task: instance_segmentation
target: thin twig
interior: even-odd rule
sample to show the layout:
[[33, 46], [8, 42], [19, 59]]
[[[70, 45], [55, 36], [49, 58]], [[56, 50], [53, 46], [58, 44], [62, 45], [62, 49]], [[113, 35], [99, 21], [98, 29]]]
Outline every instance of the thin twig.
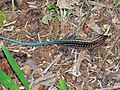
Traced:
[[111, 51], [114, 47], [118, 40], [119, 40], [120, 36], [119, 35], [113, 43], [112, 46], [107, 53], [104, 59], [103, 58], [103, 62], [100, 68], [99, 72], [100, 72], [106, 61], [106, 60], [110, 54]]
[[12, 11], [15, 11], [15, 0], [12, 0]]
[[84, 58], [86, 50], [81, 50], [79, 54], [78, 58], [75, 63], [73, 67], [72, 74], [78, 77], [80, 76], [80, 70], [79, 72], [81, 64], [81, 63]]
[[100, 90], [111, 90], [116, 89], [120, 89], [120, 85], [116, 86], [115, 86], [103, 88]]
[[88, 18], [91, 12], [92, 7], [90, 7], [85, 18], [83, 22], [79, 24], [77, 30], [76, 29], [77, 34], [77, 36], [82, 29]]
[[80, 72], [79, 71], [81, 64], [81, 63], [84, 58], [86, 50], [82, 50], [79, 54], [79, 56], [75, 66], [76, 66], [76, 72]]
[[54, 63], [59, 61], [61, 56], [64, 54], [62, 53], [60, 53], [49, 66], [42, 72], [42, 74], [46, 74], [47, 72]]
[[[114, 27], [118, 33], [117, 36], [116, 40], [113, 42], [112, 46], [107, 53], [103, 60], [103, 62], [98, 73], [99, 74], [106, 61], [106, 60], [110, 54], [111, 51], [114, 47], [120, 38], [120, 31], [114, 23], [110, 23], [113, 25], [111, 26], [115, 26]], [[111, 15], [110, 12], [109, 14]], [[111, 20], [111, 22], [112, 22], [112, 21]]]

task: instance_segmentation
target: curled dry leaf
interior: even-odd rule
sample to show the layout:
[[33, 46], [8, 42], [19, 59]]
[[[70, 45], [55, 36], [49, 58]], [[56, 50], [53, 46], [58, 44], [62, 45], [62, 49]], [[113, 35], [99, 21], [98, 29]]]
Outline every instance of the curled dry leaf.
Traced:
[[83, 29], [83, 32], [88, 35], [91, 31], [90, 27], [86, 25], [85, 25]]
[[38, 89], [39, 90], [45, 90], [45, 85], [40, 85]]

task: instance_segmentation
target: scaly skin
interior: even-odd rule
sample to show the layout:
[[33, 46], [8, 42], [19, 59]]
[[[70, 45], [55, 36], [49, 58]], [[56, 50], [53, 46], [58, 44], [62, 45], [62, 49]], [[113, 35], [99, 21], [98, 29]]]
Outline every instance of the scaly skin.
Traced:
[[75, 48], [79, 48], [83, 49], [86, 48], [90, 48], [102, 45], [108, 36], [106, 35], [100, 35], [100, 36], [93, 40], [89, 41], [87, 41], [79, 39], [73, 39], [59, 40], [54, 40], [46, 42], [40, 42], [32, 43], [22, 42], [8, 38], [7, 38], [0, 36], [0, 40], [1, 39], [15, 43], [28, 46], [40, 46], [45, 45], [58, 44], [67, 46]]

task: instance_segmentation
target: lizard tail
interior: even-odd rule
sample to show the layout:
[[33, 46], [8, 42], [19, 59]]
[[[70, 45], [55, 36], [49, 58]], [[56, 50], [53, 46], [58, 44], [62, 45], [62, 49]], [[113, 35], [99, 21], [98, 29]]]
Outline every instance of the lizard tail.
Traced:
[[62, 42], [58, 40], [54, 40], [46, 42], [41, 42], [31, 43], [23, 42], [15, 40], [8, 38], [7, 38], [0, 36], [0, 40], [1, 39], [15, 43], [28, 46], [40, 46], [44, 45], [57, 44], [61, 44]]

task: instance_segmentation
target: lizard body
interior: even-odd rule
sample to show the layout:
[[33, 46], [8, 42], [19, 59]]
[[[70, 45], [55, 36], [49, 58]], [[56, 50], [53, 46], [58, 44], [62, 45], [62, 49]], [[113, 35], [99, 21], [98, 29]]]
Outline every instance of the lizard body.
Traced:
[[106, 35], [100, 35], [100, 36], [95, 39], [94, 39], [90, 41], [78, 39], [72, 39], [58, 40], [53, 40], [46, 42], [40, 42], [32, 43], [22, 42], [8, 38], [7, 38], [0, 36], [0, 40], [1, 39], [15, 43], [28, 46], [39, 46], [46, 45], [57, 44], [64, 45], [70, 47], [83, 49], [88, 48], [90, 48], [102, 45], [108, 36]]

